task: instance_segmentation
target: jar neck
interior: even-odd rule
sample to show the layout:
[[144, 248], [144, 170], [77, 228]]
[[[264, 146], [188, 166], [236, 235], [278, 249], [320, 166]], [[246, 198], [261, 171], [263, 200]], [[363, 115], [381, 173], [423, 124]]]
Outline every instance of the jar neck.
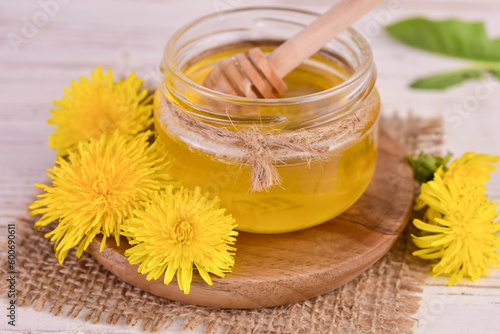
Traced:
[[[288, 131], [313, 128], [330, 124], [349, 115], [358, 108], [373, 91], [376, 77], [376, 73], [370, 48], [362, 36], [352, 29], [348, 29], [324, 47], [316, 56], [308, 60], [312, 65], [327, 71], [338, 71], [341, 66], [344, 70], [343, 82], [329, 89], [306, 95], [274, 99], [256, 99], [233, 96], [210, 90], [190, 79], [185, 72], [194, 64], [203, 64], [204, 59], [208, 59], [214, 54], [234, 51], [239, 52], [245, 48], [279, 45], [284, 39], [259, 39], [254, 36], [250, 39], [245, 39], [246, 35], [238, 33], [236, 27], [242, 22], [246, 30], [258, 29], [258, 25], [252, 27], [252, 22], [264, 15], [270, 15], [266, 9], [253, 8], [229, 11], [223, 15], [233, 28], [233, 34], [228, 34], [223, 28], [224, 24], [215, 21], [213, 15], [205, 17], [187, 26], [174, 35], [167, 45], [161, 67], [166, 79], [162, 87], [162, 93], [182, 110], [199, 120], [217, 126], [232, 128], [256, 127], [265, 131], [279, 130]], [[319, 15], [314, 13], [285, 9], [272, 9], [274, 16], [293, 14], [300, 28]], [[248, 22], [241, 19], [241, 15], [255, 19]], [[322, 64], [314, 62], [321, 58], [328, 60]], [[204, 34], [199, 31], [200, 26], [205, 27]]]

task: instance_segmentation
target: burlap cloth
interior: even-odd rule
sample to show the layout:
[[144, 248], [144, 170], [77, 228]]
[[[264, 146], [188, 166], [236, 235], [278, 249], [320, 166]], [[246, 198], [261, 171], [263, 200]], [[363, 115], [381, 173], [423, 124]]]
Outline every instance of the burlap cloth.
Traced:
[[[69, 253], [63, 266], [59, 265], [50, 242], [37, 230], [33, 229], [34, 219], [29, 216], [16, 220], [17, 240], [17, 281], [18, 295], [17, 302], [19, 306], [33, 307], [39, 311], [75, 317], [84, 312], [85, 320], [96, 323], [103, 319], [110, 325], [109, 330], [123, 317], [130, 326], [141, 325], [145, 331], [156, 331], [169, 326], [174, 320], [183, 319], [185, 328], [193, 329], [202, 325], [207, 333], [221, 332], [226, 333], [410, 333], [417, 320], [411, 316], [418, 310], [422, 282], [428, 274], [428, 265], [410, 255], [413, 246], [409, 238], [408, 229], [385, 256], [357, 279], [338, 289], [322, 296], [295, 304], [272, 308], [243, 310], [226, 310], [186, 305], [161, 298], [142, 291], [116, 278], [86, 253], [78, 260], [74, 253]], [[423, 120], [409, 116], [405, 121], [395, 117], [382, 120], [382, 127], [399, 141], [407, 153], [422, 150], [440, 154], [443, 134], [440, 120]], [[5, 298], [5, 271], [2, 265], [2, 298]]]

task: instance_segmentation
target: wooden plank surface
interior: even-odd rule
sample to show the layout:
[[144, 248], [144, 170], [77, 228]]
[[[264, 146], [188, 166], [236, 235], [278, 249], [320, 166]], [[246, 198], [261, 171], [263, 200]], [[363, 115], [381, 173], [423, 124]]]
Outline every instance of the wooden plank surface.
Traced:
[[[172, 33], [183, 24], [201, 15], [223, 8], [264, 4], [286, 5], [318, 11], [323, 11], [333, 4], [328, 0], [256, 0], [186, 0], [180, 1], [140, 0], [108, 0], [64, 1], [45, 24], [22, 41], [16, 52], [6, 36], [11, 32], [22, 36], [23, 19], [32, 20], [41, 10], [40, 1], [20, 0], [0, 0], [0, 225], [5, 226], [16, 215], [23, 214], [33, 191], [33, 183], [44, 179], [44, 170], [52, 165], [55, 156], [46, 144], [51, 128], [46, 124], [52, 99], [61, 98], [62, 88], [79, 75], [88, 73], [98, 64], [111, 67], [123, 75], [133, 70], [153, 84], [158, 80], [157, 68], [165, 42]], [[388, 0], [355, 26], [368, 36], [373, 49], [378, 70], [378, 86], [386, 115], [396, 111], [403, 116], [411, 110], [417, 115], [430, 116], [456, 113], [481, 86], [491, 88], [491, 94], [479, 100], [478, 105], [460, 117], [459, 124], [449, 117], [445, 121], [447, 137], [446, 148], [457, 156], [466, 151], [475, 151], [499, 155], [500, 136], [498, 130], [500, 123], [500, 84], [494, 80], [481, 83], [472, 81], [443, 93], [417, 91], [408, 89], [408, 83], [420, 76], [433, 72], [460, 66], [461, 62], [416, 51], [395, 43], [380, 31], [380, 25], [411, 15], [424, 15], [437, 18], [456, 17], [473, 20], [485, 20], [491, 35], [500, 36], [500, 0], [439, 0], [435, 1], [403, 0]], [[498, 314], [500, 299], [500, 270], [494, 270], [490, 276], [473, 283], [466, 281], [452, 288], [446, 287], [446, 278], [429, 278], [424, 289], [424, 299], [417, 316], [421, 323], [415, 328], [417, 333], [500, 333], [500, 318]], [[137, 333], [141, 329], [128, 327], [122, 323], [115, 328], [104, 324], [89, 324], [78, 318], [54, 317], [46, 312], [39, 312], [22, 307], [18, 313], [19, 324], [16, 331], [53, 332], [104, 332]], [[500, 173], [496, 173], [489, 184], [488, 192], [493, 199], [500, 200]], [[175, 323], [168, 333], [182, 332], [180, 323]], [[3, 320], [0, 324], [2, 333], [8, 328]], [[0, 228], [0, 235], [5, 237], [6, 229]], [[2, 308], [6, 300], [3, 295], [0, 301]]]

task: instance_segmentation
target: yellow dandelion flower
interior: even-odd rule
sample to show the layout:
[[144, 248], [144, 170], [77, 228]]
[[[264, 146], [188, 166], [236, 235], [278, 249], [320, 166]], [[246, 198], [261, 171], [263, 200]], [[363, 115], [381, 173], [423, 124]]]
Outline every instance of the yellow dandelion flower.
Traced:
[[229, 215], [225, 215], [225, 209], [220, 208], [219, 198], [209, 199], [207, 195], [203, 195], [198, 187], [193, 191], [183, 188], [176, 191], [171, 187], [165, 191], [154, 194], [149, 202], [142, 203], [143, 209], [133, 211], [136, 216], [128, 220], [126, 225], [122, 226], [123, 234], [131, 239], [130, 244], [135, 245], [124, 252], [131, 264], [140, 264], [138, 271], [143, 274], [148, 273], [147, 280], [157, 279], [164, 273], [164, 283], [168, 285], [176, 274], [179, 287], [185, 294], [189, 293], [194, 267], [208, 284], [213, 285], [209, 273], [222, 277], [229, 271], [234, 264], [234, 254], [235, 248], [229, 245], [234, 244], [237, 232], [233, 230], [236, 226], [234, 218]]
[[497, 234], [500, 229], [500, 223], [492, 221], [497, 217], [496, 204], [492, 200], [488, 201], [481, 185], [463, 187], [463, 183], [452, 177], [448, 177], [446, 182], [437, 172], [434, 179], [422, 185], [420, 199], [432, 210], [437, 214], [432, 217], [432, 221], [424, 222], [416, 218], [413, 222], [415, 226], [427, 234], [420, 237], [413, 236], [415, 244], [422, 249], [414, 252], [413, 254], [425, 259], [432, 259], [438, 262], [431, 267], [433, 275], [450, 275], [449, 285], [459, 282], [463, 277], [467, 277], [474, 281], [480, 277], [489, 273], [487, 266], [498, 267], [500, 254], [495, 248], [500, 247], [500, 238]]
[[91, 74], [91, 78], [81, 77], [79, 82], [73, 80], [68, 88], [64, 89], [66, 95], [60, 100], [53, 101], [57, 108], [51, 110], [53, 116], [47, 123], [58, 126], [49, 137], [49, 146], [58, 151], [58, 155], [65, 155], [70, 150], [75, 149], [79, 141], [86, 141], [99, 138], [103, 133], [110, 133], [116, 130], [125, 135], [134, 135], [148, 128], [152, 123], [152, 96], [148, 96], [147, 89], [141, 89], [143, 81], [136, 77], [135, 73], [130, 74], [125, 80], [118, 80], [115, 84], [111, 68], [105, 73], [101, 67], [97, 67]]
[[[493, 156], [485, 154], [480, 154], [473, 152], [466, 152], [461, 157], [454, 160], [447, 169], [443, 166], [441, 166], [436, 170], [435, 174], [440, 176], [446, 184], [452, 181], [462, 187], [480, 186], [484, 191], [487, 188], [483, 185], [490, 179], [490, 173], [496, 170], [496, 166], [492, 164], [499, 161], [500, 156]], [[433, 222], [435, 217], [441, 218], [440, 213], [431, 208], [428, 208], [425, 213], [424, 219], [429, 222]], [[418, 196], [416, 201], [415, 210], [419, 210], [427, 206], [426, 202], [422, 200], [422, 196]]]
[[110, 135], [104, 134], [99, 139], [79, 143], [77, 150], [71, 151], [67, 159], [59, 157], [54, 167], [49, 169], [52, 185], [35, 184], [45, 191], [30, 207], [32, 215], [42, 215], [35, 227], [45, 226], [54, 221], [58, 221], [57, 228], [45, 235], [56, 241], [55, 247], [56, 255], [62, 264], [69, 250], [79, 244], [77, 256], [81, 255], [97, 234], [103, 233], [102, 251], [107, 237], [114, 236], [118, 245], [121, 227], [127, 219], [133, 215], [133, 211], [141, 207], [140, 202], [148, 200], [154, 192], [168, 186], [171, 180], [166, 171], [169, 163], [161, 153], [157, 142], [149, 145], [148, 140], [152, 132], [144, 132], [134, 137], [124, 137], [117, 131]]
[[476, 185], [483, 185], [490, 179], [490, 173], [496, 170], [496, 167], [493, 163], [499, 162], [500, 156], [493, 156], [485, 154], [480, 154], [473, 152], [466, 152], [461, 157], [454, 160], [445, 171], [441, 167], [436, 173], [438, 174], [443, 178], [444, 182], [448, 182], [452, 180], [461, 186]]

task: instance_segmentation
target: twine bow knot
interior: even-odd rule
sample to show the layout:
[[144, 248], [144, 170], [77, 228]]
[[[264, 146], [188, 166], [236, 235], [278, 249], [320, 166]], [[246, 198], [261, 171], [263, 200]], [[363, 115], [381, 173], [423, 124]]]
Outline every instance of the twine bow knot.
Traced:
[[275, 134], [258, 132], [256, 128], [239, 131], [233, 131], [223, 127], [217, 127], [195, 119], [184, 112], [164, 97], [165, 109], [173, 116], [173, 120], [180, 126], [205, 138], [219, 143], [243, 148], [247, 154], [244, 160], [239, 162], [251, 165], [251, 192], [267, 190], [272, 186], [281, 184], [282, 179], [275, 165], [280, 162], [276, 154], [277, 149], [299, 154], [308, 163], [313, 160], [325, 158], [329, 153], [329, 146], [319, 142], [322, 140], [343, 137], [356, 128], [356, 124], [361, 122], [355, 113], [332, 125], [313, 129]]

